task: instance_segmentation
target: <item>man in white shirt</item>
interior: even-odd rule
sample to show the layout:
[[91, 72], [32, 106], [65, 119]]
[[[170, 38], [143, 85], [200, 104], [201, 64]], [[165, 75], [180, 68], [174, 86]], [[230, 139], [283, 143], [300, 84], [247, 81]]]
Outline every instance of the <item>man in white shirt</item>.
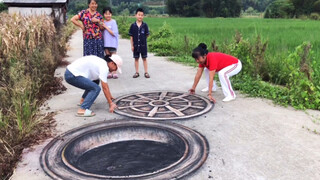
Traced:
[[77, 116], [86, 117], [90, 117], [95, 115], [90, 109], [93, 103], [99, 94], [101, 90], [100, 86], [93, 82], [93, 80], [101, 79], [102, 89], [107, 100], [109, 104], [109, 112], [113, 112], [115, 108], [117, 108], [116, 104], [112, 102], [112, 96], [107, 83], [107, 77], [109, 72], [117, 71], [121, 73], [122, 60], [120, 56], [116, 55], [109, 57], [106, 56], [105, 59], [100, 58], [96, 56], [90, 55], [78, 59], [69, 65], [67, 67], [65, 74], [65, 80], [70, 84], [81, 89], [85, 90], [80, 101], [80, 108], [78, 109]]

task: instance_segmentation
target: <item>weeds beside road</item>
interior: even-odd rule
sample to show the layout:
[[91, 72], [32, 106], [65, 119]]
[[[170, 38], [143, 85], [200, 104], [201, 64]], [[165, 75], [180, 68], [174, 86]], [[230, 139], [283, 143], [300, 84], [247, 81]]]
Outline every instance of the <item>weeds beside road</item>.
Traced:
[[68, 26], [62, 27], [60, 32], [57, 32], [52, 20], [48, 16], [26, 17], [18, 15], [10, 15], [6, 13], [1, 13], [0, 18], [0, 79], [0, 173], [1, 179], [9, 178], [16, 163], [19, 159], [23, 148], [30, 146], [34, 142], [50, 135], [50, 126], [52, 126], [52, 113], [46, 114], [40, 114], [39, 109], [46, 98], [53, 94], [63, 91], [64, 87], [61, 83], [61, 79], [55, 78], [54, 75], [55, 70], [61, 63], [62, 59], [66, 52], [66, 44], [70, 36], [74, 30], [74, 26]]

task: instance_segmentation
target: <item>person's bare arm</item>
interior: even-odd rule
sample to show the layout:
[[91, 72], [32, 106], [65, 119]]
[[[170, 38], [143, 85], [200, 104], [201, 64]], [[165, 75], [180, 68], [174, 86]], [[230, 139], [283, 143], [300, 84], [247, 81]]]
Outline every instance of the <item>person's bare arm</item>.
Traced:
[[113, 111], [117, 108], [116, 104], [112, 102], [113, 97], [112, 97], [108, 84], [102, 81], [101, 80], [102, 89], [107, 100], [109, 104], [109, 112], [113, 113]]
[[195, 76], [193, 85], [191, 89], [189, 90], [190, 94], [195, 94], [195, 90], [200, 79], [204, 69], [205, 68], [199, 67]]
[[82, 22], [78, 21], [80, 20], [78, 15], [76, 15], [72, 17], [71, 20], [73, 24], [81, 28], [83, 32], [85, 29], [85, 28]]
[[131, 46], [132, 51], [134, 51], [133, 39], [132, 35], [130, 38]]
[[103, 23], [103, 25], [102, 25], [104, 29], [106, 29], [112, 36], [116, 36], [115, 35], [112, 30]]

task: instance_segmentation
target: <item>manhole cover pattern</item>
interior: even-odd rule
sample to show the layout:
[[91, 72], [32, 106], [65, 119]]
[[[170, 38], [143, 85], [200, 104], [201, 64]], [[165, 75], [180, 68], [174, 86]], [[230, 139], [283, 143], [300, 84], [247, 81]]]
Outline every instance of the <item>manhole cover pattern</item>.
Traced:
[[214, 106], [208, 99], [198, 95], [191, 95], [187, 93], [180, 92], [162, 91], [157, 91], [155, 92], [145, 92], [126, 95], [122, 96], [118, 98], [114, 101], [119, 108], [114, 111], [118, 114], [134, 118], [154, 120], [171, 120], [184, 119], [198, 116], [203, 114], [209, 111]]
[[[77, 180], [84, 179], [88, 180], [99, 179], [162, 179], [179, 179], [197, 170], [207, 159], [209, 148], [207, 141], [201, 134], [187, 127], [176, 124], [152, 121], [140, 120], [113, 120], [95, 123], [80, 127], [65, 133], [52, 140], [43, 150], [40, 157], [40, 164], [44, 171], [53, 179], [72, 179]], [[177, 147], [182, 147], [183, 151], [177, 158], [177, 161], [159, 169], [142, 173], [136, 173], [130, 174], [130, 171], [119, 174], [107, 173], [94, 173], [95, 169], [92, 171], [86, 171], [72, 164], [72, 157], [78, 157], [88, 152], [88, 148], [92, 150], [100, 147], [104, 148], [108, 144], [121, 143], [131, 141], [140, 141], [149, 142], [150, 140], [156, 143], [161, 142], [167, 143]], [[106, 168], [109, 172], [117, 168], [117, 164], [115, 167], [109, 166]], [[152, 154], [157, 154], [157, 148], [150, 152]], [[108, 154], [105, 158], [109, 158]]]

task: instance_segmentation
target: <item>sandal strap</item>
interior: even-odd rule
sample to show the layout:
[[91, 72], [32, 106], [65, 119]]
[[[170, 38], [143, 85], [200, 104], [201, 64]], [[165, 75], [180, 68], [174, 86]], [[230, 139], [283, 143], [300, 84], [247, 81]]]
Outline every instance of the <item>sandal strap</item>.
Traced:
[[149, 73], [145, 73], [144, 75], [146, 78], [150, 78], [150, 77]]
[[135, 78], [139, 77], [139, 74], [140, 73], [136, 72], [133, 77]]

